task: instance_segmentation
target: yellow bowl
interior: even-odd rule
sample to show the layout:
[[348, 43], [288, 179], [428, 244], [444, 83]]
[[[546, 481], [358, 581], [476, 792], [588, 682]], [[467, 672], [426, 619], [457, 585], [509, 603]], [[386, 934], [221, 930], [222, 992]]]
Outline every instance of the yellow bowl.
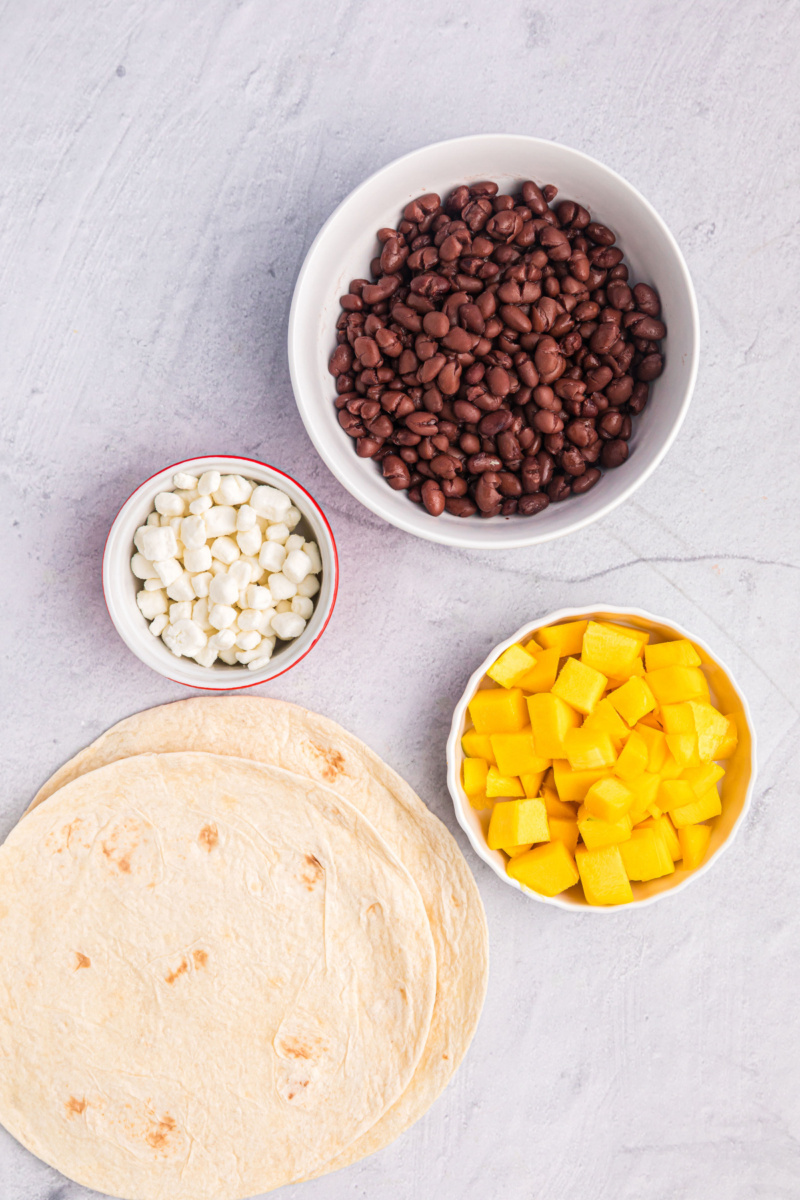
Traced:
[[505, 649], [532, 636], [539, 628], [572, 620], [610, 621], [650, 633], [658, 641], [687, 638], [700, 655], [713, 702], [721, 711], [735, 715], [738, 734], [738, 747], [726, 764], [726, 773], [720, 785], [723, 812], [714, 821], [708, 852], [702, 865], [694, 871], [683, 870], [677, 863], [674, 874], [647, 882], [632, 882], [633, 906], [650, 904], [682, 889], [709, 870], [739, 829], [749, 808], [756, 776], [756, 737], [748, 704], [729, 670], [703, 641], [674, 623], [641, 610], [608, 606], [558, 610], [525, 625], [496, 647], [473, 674], [455, 710], [447, 746], [448, 782], [457, 818], [477, 853], [505, 883], [544, 903], [564, 909], [580, 909], [603, 913], [631, 909], [631, 904], [603, 907], [587, 905], [580, 884], [552, 898], [528, 890], [506, 873], [506, 856], [499, 851], [489, 849], [486, 838], [490, 810], [477, 810], [471, 805], [462, 785], [462, 736], [471, 725], [467, 706], [480, 687], [495, 686], [485, 673]]

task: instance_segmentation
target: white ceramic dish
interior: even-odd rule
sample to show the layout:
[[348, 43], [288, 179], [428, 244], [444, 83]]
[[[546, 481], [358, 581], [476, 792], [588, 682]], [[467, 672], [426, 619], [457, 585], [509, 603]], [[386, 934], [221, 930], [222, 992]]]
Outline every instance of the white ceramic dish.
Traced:
[[[109, 532], [103, 558], [103, 586], [107, 608], [115, 627], [130, 650], [146, 664], [169, 679], [187, 686], [207, 690], [232, 690], [261, 684], [282, 674], [304, 658], [320, 638], [330, 619], [338, 590], [338, 558], [333, 534], [323, 512], [305, 489], [287, 474], [256, 460], [230, 456], [206, 456], [175, 463], [145, 481], [123, 505]], [[321, 585], [316, 597], [314, 611], [303, 633], [292, 642], [278, 643], [269, 665], [253, 672], [245, 666], [231, 666], [218, 662], [207, 668], [190, 659], [173, 655], [160, 639], [152, 634], [136, 603], [136, 594], [141, 585], [131, 571], [134, 532], [154, 509], [154, 498], [159, 491], [173, 489], [172, 476], [178, 471], [199, 475], [208, 469], [234, 474], [279, 488], [288, 494], [303, 516], [296, 531], [318, 544], [322, 561]]]
[[[296, 283], [290, 316], [288, 353], [295, 398], [310, 437], [331, 471], [360, 502], [391, 524], [428, 540], [475, 549], [503, 549], [535, 544], [573, 532], [600, 518], [628, 498], [655, 470], [677, 435], [688, 408], [696, 376], [699, 348], [699, 319], [692, 281], [675, 239], [657, 212], [633, 186], [605, 165], [576, 150], [541, 139], [514, 135], [476, 135], [423, 147], [387, 165], [351, 192], [325, 223], [310, 248]], [[651, 388], [650, 403], [634, 424], [630, 459], [619, 469], [606, 472], [592, 491], [553, 505], [532, 518], [459, 519], [446, 513], [435, 519], [401, 492], [392, 491], [373, 462], [357, 458], [352, 440], [340, 427], [334, 406], [335, 386], [327, 365], [335, 345], [335, 324], [340, 312], [339, 299], [354, 278], [367, 276], [380, 226], [396, 226], [407, 201], [427, 191], [448, 194], [456, 185], [490, 178], [509, 191], [526, 178], [557, 185], [561, 197], [577, 200], [590, 208], [593, 218], [614, 228], [635, 281], [649, 283], [659, 290], [667, 331], [664, 372]]]
[[[626, 911], [649, 904], [682, 890], [710, 869], [725, 847], [731, 843], [749, 809], [756, 776], [756, 737], [748, 704], [728, 669], [704, 642], [675, 623], [638, 609], [597, 606], [588, 608], [561, 609], [525, 625], [496, 647], [472, 675], [455, 709], [447, 747], [447, 779], [457, 818], [477, 854], [504, 882], [538, 901], [563, 909], [604, 913]], [[461, 784], [463, 755], [460, 737], [471, 726], [466, 707], [482, 684], [491, 684], [485, 673], [504, 650], [519, 641], [523, 642], [544, 626], [585, 618], [612, 621], [654, 634], [659, 641], [685, 638], [691, 641], [700, 655], [709, 684], [712, 701], [725, 712], [735, 714], [739, 739], [736, 751], [725, 763], [726, 773], [721, 785], [723, 813], [715, 819], [708, 851], [703, 864], [694, 871], [684, 871], [677, 863], [674, 874], [644, 883], [632, 883], [634, 898], [633, 904], [606, 907], [590, 906], [585, 902], [580, 884], [552, 898], [525, 889], [506, 873], [506, 858], [501, 852], [488, 849], [485, 833], [489, 812], [479, 812], [471, 806]]]

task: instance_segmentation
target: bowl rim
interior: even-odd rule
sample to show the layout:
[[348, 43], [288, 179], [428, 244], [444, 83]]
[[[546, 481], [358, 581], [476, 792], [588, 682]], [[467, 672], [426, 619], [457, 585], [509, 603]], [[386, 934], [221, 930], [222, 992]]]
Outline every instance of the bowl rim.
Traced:
[[[639, 608], [614, 605], [595, 604], [590, 606], [561, 608], [525, 624], [509, 637], [496, 645], [470, 677], [463, 693], [455, 707], [446, 746], [447, 782], [457, 819], [473, 849], [501, 880], [532, 899], [572, 913], [590, 912], [605, 915], [639, 909], [680, 893], [715, 864], [721, 855], [733, 842], [750, 810], [757, 774], [757, 737], [749, 702], [726, 663], [713, 651], [703, 639], [692, 634], [679, 624]], [[467, 819], [460, 781], [461, 728], [469, 703], [488, 669], [502, 652], [522, 638], [547, 625], [591, 616], [601, 612], [611, 613], [621, 617], [633, 617], [667, 627], [700, 647], [724, 673], [739, 698], [751, 741], [750, 756], [750, 776], [741, 810], [727, 837], [707, 860], [674, 887], [627, 904], [604, 906], [578, 904], [561, 899], [560, 895], [548, 897], [523, 887], [495, 862], [484, 840], [479, 838]]]
[[[606, 516], [624, 502], [649, 479], [673, 445], [684, 422], [695, 388], [699, 365], [700, 327], [698, 303], [688, 267], [675, 237], [656, 209], [636, 187], [611, 167], [582, 151], [551, 139], [508, 133], [479, 133], [448, 139], [418, 147], [378, 168], [348, 193], [337, 205], [322, 225], [307, 251], [295, 283], [288, 321], [288, 357], [291, 383], [296, 403], [307, 432], [318, 453], [339, 482], [362, 504], [376, 515], [398, 528], [429, 541], [470, 550], [507, 550], [545, 543], [576, 532]], [[538, 146], [555, 147], [591, 166], [607, 173], [618, 187], [632, 195], [645, 209], [664, 237], [674, 257], [688, 296], [692, 337], [688, 379], [680, 406], [669, 431], [650, 464], [595, 512], [571, 519], [563, 528], [538, 534], [533, 523], [523, 525], [529, 532], [499, 542], [487, 533], [465, 542], [458, 534], [441, 528], [437, 519], [424, 520], [415, 505], [406, 516], [368, 494], [362, 487], [358, 470], [349, 473], [339, 467], [313, 417], [313, 403], [307, 402], [300, 379], [301, 350], [298, 344], [301, 305], [304, 299], [303, 292], [313, 267], [314, 258], [320, 244], [339, 214], [359, 198], [382, 175], [424, 153], [487, 140], [523, 144], [532, 149]]]
[[[261, 460], [239, 455], [219, 454], [207, 454], [187, 458], [161, 468], [154, 472], [134, 489], [119, 508], [110, 527], [104, 543], [102, 563], [102, 584], [104, 600], [108, 614], [117, 632], [127, 647], [141, 662], [172, 682], [199, 691], [238, 691], [269, 682], [288, 672], [305, 658], [318, 643], [330, 622], [338, 595], [340, 574], [338, 549], [331, 525], [319, 504], [303, 485], [287, 472]], [[255, 465], [287, 480], [301, 491], [321, 521], [328, 538], [333, 574], [332, 593], [322, 624], [315, 637], [299, 656], [278, 671], [260, 673], [251, 681], [201, 684], [173, 675], [142, 658], [134, 642], [117, 619], [116, 608], [120, 604], [112, 578], [109, 548], [113, 536], [133, 503], [155, 478], [192, 465], [196, 466], [213, 462], [225, 462]], [[214, 673], [211, 668], [200, 668], [208, 671], [210, 679]]]

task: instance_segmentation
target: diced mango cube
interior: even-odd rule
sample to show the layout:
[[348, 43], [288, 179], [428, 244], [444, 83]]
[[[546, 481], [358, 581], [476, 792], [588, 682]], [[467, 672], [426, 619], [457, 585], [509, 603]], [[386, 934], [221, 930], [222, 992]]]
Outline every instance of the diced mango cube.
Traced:
[[696, 731], [694, 715], [689, 701], [676, 704], [666, 704], [661, 706], [661, 720], [665, 733], [675, 733], [694, 734]]
[[609, 822], [588, 813], [584, 805], [580, 806], [577, 815], [579, 830], [582, 839], [586, 846], [594, 848], [618, 843], [627, 840], [630, 836], [632, 828], [632, 823], [629, 815], [625, 815], [618, 822]]
[[660, 784], [657, 799], [658, 806], [665, 813], [692, 803], [696, 797], [689, 783], [681, 779], [663, 780]]
[[657, 830], [664, 839], [668, 850], [673, 861], [680, 860], [682, 852], [676, 831], [668, 815], [663, 815], [655, 818], [650, 817], [634, 828], [647, 828], [651, 827]]
[[616, 711], [607, 698], [600, 700], [592, 712], [585, 718], [582, 728], [587, 730], [607, 732], [611, 737], [617, 749], [624, 743], [629, 736], [630, 732], [629, 728]]
[[472, 808], [480, 811], [493, 808], [494, 799], [487, 797], [485, 792], [468, 797], [469, 802]]
[[566, 759], [556, 759], [553, 766], [555, 787], [561, 800], [574, 802], [583, 800], [590, 786], [598, 780], [607, 777], [609, 773], [607, 769], [601, 768], [582, 771], [573, 771]]
[[673, 779], [677, 779], [684, 774], [684, 768], [678, 764], [671, 752], [668, 749], [664, 762], [657, 773], [662, 780]]
[[701, 824], [683, 826], [678, 832], [683, 861], [683, 868], [693, 870], [700, 866], [707, 852], [712, 830], [710, 826]]
[[639, 721], [635, 727], [635, 731], [642, 737], [648, 748], [648, 765], [647, 770], [652, 773], [656, 773], [664, 763], [668, 752], [665, 735], [662, 731], [653, 729]]
[[610, 777], [594, 783], [588, 791], [584, 800], [584, 807], [590, 815], [611, 823], [619, 822], [631, 809], [634, 799], [633, 793], [620, 780]]
[[698, 742], [696, 734], [692, 733], [666, 733], [666, 739], [667, 745], [676, 763], [682, 768], [701, 765], [698, 750]]
[[703, 795], [710, 788], [714, 787], [719, 780], [724, 776], [725, 770], [714, 762], [685, 770], [682, 777], [690, 784], [696, 796]]
[[632, 677], [624, 684], [609, 694], [607, 698], [611, 704], [631, 728], [647, 713], [653, 710], [656, 706], [656, 699], [644, 677]]
[[489, 734], [480, 734], [473, 728], [465, 732], [461, 739], [461, 745], [465, 756], [475, 758], [482, 758], [491, 763], [495, 763], [494, 753], [491, 746]]
[[573, 815], [571, 819], [567, 818], [548, 816], [551, 841], [562, 841], [573, 855], [578, 844], [579, 832], [577, 818]]
[[635, 640], [638, 646], [638, 654], [641, 655], [644, 649], [649, 643], [650, 636], [649, 632], [636, 629], [632, 627], [610, 622], [598, 622], [605, 628], [620, 635]]
[[641, 718], [637, 725], [644, 725], [657, 730], [662, 730], [662, 723], [659, 717], [660, 710], [655, 710]]
[[488, 773], [488, 763], [482, 758], [465, 758], [463, 762], [463, 784], [464, 790], [468, 796], [478, 795], [485, 793]]
[[629, 779], [627, 783], [634, 796], [634, 800], [630, 813], [632, 824], [638, 824], [649, 813], [656, 804], [661, 780], [659, 775], [645, 772], [633, 779]]
[[701, 761], [710, 762], [718, 757], [719, 748], [724, 745], [729, 731], [729, 724], [727, 718], [711, 705], [701, 701], [690, 701], [686, 703], [692, 712], [698, 744], [698, 754]]
[[508, 733], [520, 731], [528, 724], [528, 716], [525, 704], [525, 698], [521, 689], [515, 688], [506, 688], [479, 689], [468, 706], [470, 716], [477, 732], [483, 734]]
[[648, 645], [645, 649], [644, 654], [647, 671], [649, 672], [672, 666], [700, 667], [701, 659], [692, 643], [685, 639], [679, 639]]
[[556, 625], [539, 629], [534, 636], [537, 643], [544, 649], [557, 648], [560, 657], [580, 653], [584, 634], [589, 621], [583, 620]]
[[535, 666], [535, 658], [519, 645], [515, 644], [504, 651], [487, 671], [487, 675], [503, 687], [507, 688], [517, 686], [519, 678], [524, 675]]
[[620, 778], [628, 782], [638, 777], [647, 769], [649, 761], [649, 751], [646, 743], [640, 733], [633, 731], [628, 738], [613, 768], [614, 773]]
[[609, 679], [609, 687], [615, 689], [619, 687], [630, 678], [634, 676], [643, 676], [645, 672], [643, 661], [638, 657], [631, 660], [629, 664], [614, 677]]
[[529, 889], [543, 895], [552, 897], [575, 885], [580, 880], [575, 861], [563, 841], [555, 841], [545, 845], [538, 846], [522, 856], [512, 859], [507, 865], [507, 873]]
[[584, 635], [581, 652], [581, 662], [608, 677], [614, 677], [623, 672], [633, 659], [640, 655], [640, 642], [634, 635], [634, 630], [623, 632], [621, 627], [613, 627], [589, 621]]
[[621, 844], [619, 850], [627, 874], [630, 880], [646, 881], [674, 873], [674, 863], [663, 838], [655, 828], [633, 829], [630, 840]]
[[556, 792], [549, 787], [545, 786], [542, 790], [542, 799], [544, 800], [548, 817], [558, 817], [574, 821], [576, 813], [573, 806], [561, 800]]
[[[539, 795], [543, 781], [547, 773], [546, 768], [538, 772], [532, 773], [521, 773], [520, 778], [524, 792], [527, 797], [535, 797]], [[549, 760], [540, 760], [545, 761], [549, 763]]]
[[670, 815], [673, 823], [680, 833], [681, 828], [699, 823], [719, 815], [722, 810], [721, 800], [716, 788], [712, 787], [692, 803], [684, 807], [672, 810]]
[[615, 905], [633, 901], [633, 895], [618, 845], [605, 845], [600, 847], [590, 848], [586, 846], [578, 846], [576, 853], [576, 863], [587, 902], [591, 905]]
[[533, 843], [524, 843], [517, 846], [504, 847], [503, 852], [511, 858], [517, 857], [526, 852], [532, 848]]
[[526, 773], [544, 772], [551, 764], [551, 759], [543, 759], [536, 755], [531, 727], [515, 733], [491, 734], [490, 739], [498, 768], [502, 774], [517, 776]]
[[507, 846], [548, 841], [549, 835], [547, 817], [544, 802], [539, 799], [528, 798], [519, 800], [502, 801], [494, 805], [486, 838], [490, 849], [502, 849]]
[[565, 758], [564, 738], [568, 729], [577, 727], [580, 723], [580, 717], [577, 711], [559, 697], [550, 693], [541, 693], [528, 696], [527, 704], [536, 752], [540, 757], [552, 759]]
[[550, 691], [558, 673], [559, 651], [557, 647], [546, 649], [541, 649], [534, 643], [528, 643], [536, 648], [535, 663], [532, 669], [525, 673], [518, 681], [519, 686], [528, 693], [536, 693]]
[[564, 742], [570, 767], [574, 770], [589, 770], [608, 767], [615, 763], [617, 754], [609, 733], [597, 732], [582, 728], [568, 730]]
[[590, 713], [599, 701], [607, 684], [607, 677], [574, 657], [570, 657], [565, 662], [552, 689], [552, 694], [559, 697], [579, 712], [585, 715]]
[[735, 716], [727, 713], [726, 718], [728, 724], [726, 736], [722, 744], [716, 748], [715, 759], [725, 759], [731, 756], [736, 750], [738, 743], [738, 733]]
[[674, 704], [695, 699], [705, 699], [708, 694], [707, 682], [701, 669], [697, 667], [672, 666], [646, 672], [645, 679], [652, 693], [660, 705]]
[[522, 797], [525, 793], [519, 778], [502, 774], [497, 767], [492, 765], [488, 767], [486, 785], [486, 794], [488, 798], [507, 797]]

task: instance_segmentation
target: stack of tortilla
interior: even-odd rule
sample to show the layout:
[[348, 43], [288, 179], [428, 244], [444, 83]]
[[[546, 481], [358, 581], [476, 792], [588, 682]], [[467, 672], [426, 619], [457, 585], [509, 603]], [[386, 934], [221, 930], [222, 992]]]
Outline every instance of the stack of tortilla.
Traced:
[[260, 698], [201, 698], [148, 710], [119, 723], [54, 774], [0, 850], [0, 1122], [28, 1148], [80, 1184], [128, 1200], [236, 1200], [343, 1167], [385, 1146], [417, 1120], [443, 1090], [467, 1050], [482, 1008], [488, 970], [486, 922], [476, 885], [452, 837], [402, 779], [365, 746], [335, 723], [291, 704]]

